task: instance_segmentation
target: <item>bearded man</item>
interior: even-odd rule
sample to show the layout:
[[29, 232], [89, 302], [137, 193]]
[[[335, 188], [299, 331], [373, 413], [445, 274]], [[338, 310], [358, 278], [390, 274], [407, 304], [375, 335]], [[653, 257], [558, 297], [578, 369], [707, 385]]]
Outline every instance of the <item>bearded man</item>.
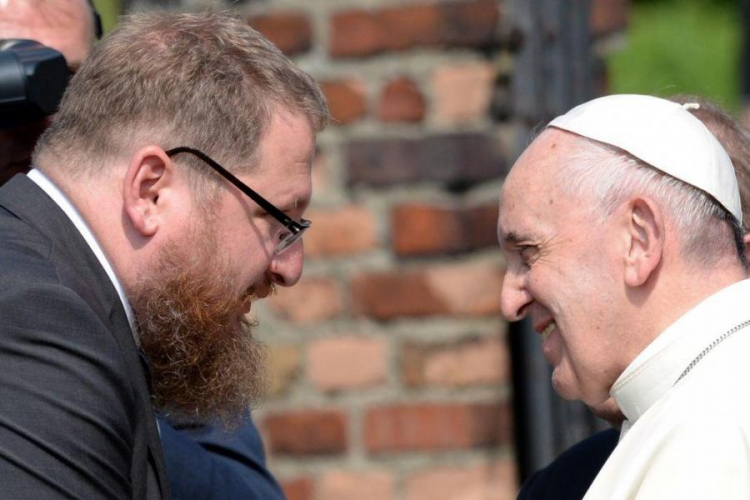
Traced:
[[750, 493], [750, 447], [750, 390], [744, 381], [750, 373], [750, 315], [746, 306], [750, 293], [746, 272], [740, 199], [731, 161], [715, 137], [683, 105], [647, 96], [607, 96], [587, 103], [554, 120], [518, 160], [504, 184], [498, 232], [509, 263], [502, 294], [503, 313], [511, 320], [530, 315], [536, 330], [544, 336], [543, 353], [553, 367], [553, 385], [562, 396], [600, 408], [611, 394], [625, 417], [619, 443], [584, 498], [589, 499], [671, 498], [747, 498]]
[[169, 498], [153, 404], [174, 421], [197, 424], [213, 418], [235, 421], [263, 392], [262, 352], [245, 318], [254, 300], [265, 296], [276, 286], [294, 286], [303, 270], [301, 236], [310, 223], [301, 218], [311, 196], [310, 172], [315, 135], [327, 122], [328, 110], [318, 86], [263, 37], [232, 15], [208, 14], [151, 14], [131, 17], [96, 47], [70, 84], [54, 122], [37, 143], [29, 176], [16, 176], [0, 190], [0, 364], [4, 368], [0, 378], [0, 493], [8, 498]]

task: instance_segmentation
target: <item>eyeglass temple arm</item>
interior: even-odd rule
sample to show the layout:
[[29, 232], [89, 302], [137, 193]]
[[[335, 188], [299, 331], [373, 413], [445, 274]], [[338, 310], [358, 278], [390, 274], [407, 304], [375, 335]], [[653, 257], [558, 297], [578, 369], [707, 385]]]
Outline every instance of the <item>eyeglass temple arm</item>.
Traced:
[[164, 152], [170, 157], [177, 154], [184, 153], [192, 154], [206, 163], [213, 169], [255, 202], [262, 208], [280, 221], [288, 228], [298, 233], [303, 227], [287, 215], [278, 209], [265, 199], [259, 194], [243, 183], [226, 169], [200, 150], [187, 147], [177, 147]]

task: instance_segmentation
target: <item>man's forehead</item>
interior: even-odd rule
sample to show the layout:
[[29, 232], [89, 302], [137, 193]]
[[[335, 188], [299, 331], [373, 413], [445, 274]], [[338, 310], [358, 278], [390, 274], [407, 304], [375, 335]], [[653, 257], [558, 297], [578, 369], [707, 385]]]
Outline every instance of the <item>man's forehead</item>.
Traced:
[[546, 130], [526, 149], [513, 166], [506, 179], [501, 191], [498, 224], [498, 238], [501, 244], [512, 244], [531, 239], [560, 216], [558, 206], [566, 200], [558, 186], [559, 178], [558, 174], [565, 160], [579, 149], [582, 140], [572, 134], [557, 130]]
[[513, 185], [506, 184], [503, 188], [500, 201], [497, 234], [499, 243], [504, 247], [511, 246], [520, 242], [520, 241], [528, 239], [528, 229], [526, 225], [531, 214], [531, 207], [533, 200], [527, 199], [522, 195], [517, 197]]

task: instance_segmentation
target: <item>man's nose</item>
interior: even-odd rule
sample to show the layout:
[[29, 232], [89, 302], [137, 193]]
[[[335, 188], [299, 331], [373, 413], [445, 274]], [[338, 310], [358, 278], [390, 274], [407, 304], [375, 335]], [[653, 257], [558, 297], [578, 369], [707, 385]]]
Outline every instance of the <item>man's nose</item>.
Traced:
[[525, 285], [524, 278], [511, 270], [507, 270], [503, 280], [501, 295], [501, 307], [502, 313], [508, 321], [517, 321], [521, 319], [526, 315], [528, 307], [532, 302], [533, 298]]
[[301, 276], [303, 270], [304, 250], [303, 241], [300, 239], [280, 254], [276, 254], [272, 259], [270, 265], [270, 272], [273, 282], [277, 285], [287, 287], [292, 286], [298, 282]]

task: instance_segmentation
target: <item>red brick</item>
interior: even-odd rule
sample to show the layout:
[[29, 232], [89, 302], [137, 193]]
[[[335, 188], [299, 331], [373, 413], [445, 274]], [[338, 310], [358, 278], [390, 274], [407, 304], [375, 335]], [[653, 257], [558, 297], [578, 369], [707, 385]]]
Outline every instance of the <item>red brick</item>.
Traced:
[[264, 428], [268, 437], [268, 444], [271, 454], [298, 455], [331, 455], [343, 453], [347, 448], [347, 418], [341, 411], [331, 410], [306, 410], [283, 413], [270, 413], [264, 420]]
[[406, 481], [406, 500], [431, 500], [439, 498], [470, 500], [511, 500], [516, 498], [517, 489], [516, 472], [513, 462], [509, 459], [496, 462], [467, 467], [441, 467], [420, 471]]
[[360, 10], [350, 10], [333, 15], [331, 22], [331, 38], [329, 42], [329, 51], [334, 57], [360, 56], [373, 54], [385, 50], [385, 35], [386, 27], [382, 25], [379, 18], [371, 12]]
[[414, 387], [427, 385], [442, 386], [461, 386], [495, 384], [508, 380], [510, 364], [508, 349], [500, 336], [466, 338], [451, 342], [437, 343], [409, 342], [404, 345], [401, 360], [402, 371], [406, 385]]
[[419, 122], [423, 120], [425, 113], [425, 100], [417, 85], [413, 80], [406, 78], [399, 78], [388, 83], [383, 90], [380, 100], [378, 115], [380, 120], [386, 122]]
[[327, 98], [333, 124], [343, 125], [352, 123], [365, 116], [366, 112], [366, 89], [363, 81], [356, 80], [339, 80], [324, 82], [320, 86]]
[[476, 250], [497, 245], [497, 229], [498, 205], [496, 201], [472, 207], [453, 207], [442, 205], [414, 203], [405, 204], [395, 207], [391, 213], [392, 239], [395, 253], [400, 256], [451, 254]]
[[489, 111], [494, 88], [494, 83], [497, 71], [492, 65], [487, 63], [476, 62], [457, 66], [445, 66], [438, 69], [435, 73], [432, 84], [433, 88], [433, 99], [432, 103], [434, 119], [438, 124], [458, 124], [485, 119]]
[[403, 271], [397, 270], [381, 273], [367, 273], [356, 276], [352, 282], [352, 299], [355, 312], [381, 320], [387, 320], [402, 316], [428, 316], [443, 315], [466, 316], [479, 316], [499, 314], [500, 295], [502, 283], [502, 269], [491, 264], [459, 264], [412, 271]]
[[326, 500], [392, 500], [394, 496], [394, 478], [387, 472], [374, 471], [366, 472], [333, 471], [326, 474], [321, 481], [319, 498]]
[[443, 183], [453, 188], [465, 188], [477, 183], [501, 177], [506, 171], [506, 163], [501, 144], [494, 136], [484, 133], [461, 133], [439, 134], [420, 139], [405, 138], [369, 139], [352, 140], [345, 146], [344, 153], [348, 177], [347, 182], [350, 187], [361, 185], [377, 187], [408, 184], [422, 182]]
[[304, 239], [306, 256], [314, 258], [319, 257], [332, 257], [356, 254], [375, 248], [377, 244], [377, 230], [375, 216], [365, 208], [360, 206], [351, 205], [334, 210], [330, 209], [309, 211], [306, 216], [313, 222], [313, 226], [305, 235]]
[[440, 40], [443, 14], [439, 5], [431, 5], [424, 4], [382, 9], [379, 13], [379, 18], [390, 34], [387, 38], [386, 49], [391, 50], [401, 50], [416, 47], [436, 45]]
[[331, 179], [332, 176], [331, 167], [329, 156], [326, 152], [318, 150], [316, 154], [311, 170], [312, 184], [314, 188], [316, 198], [325, 196], [333, 186]]
[[301, 363], [302, 359], [301, 350], [298, 345], [290, 344], [270, 345], [269, 369], [270, 379], [269, 397], [278, 397], [287, 393], [297, 379], [301, 371]]
[[326, 392], [358, 388], [370, 387], [382, 383], [386, 378], [386, 359], [387, 349], [383, 339], [347, 336], [318, 339], [310, 343], [308, 358], [309, 378], [315, 387]]
[[292, 12], [278, 13], [254, 16], [249, 19], [249, 24], [267, 37], [285, 53], [289, 55], [297, 54], [309, 51], [312, 46], [312, 27], [309, 18], [303, 14]]
[[596, 36], [600, 36], [612, 32], [624, 30], [627, 26], [631, 1], [629, 0], [593, 0], [591, 4], [589, 22], [592, 33]]
[[395, 51], [421, 47], [450, 46], [480, 48], [493, 45], [497, 42], [497, 26], [500, 14], [498, 0], [474, 0], [472, 1], [429, 3], [369, 10], [349, 10], [335, 14], [332, 20], [329, 50], [334, 57], [361, 57], [389, 51]]
[[365, 415], [364, 434], [366, 449], [373, 454], [392, 452], [454, 450], [481, 447], [491, 447], [507, 443], [509, 439], [511, 423], [510, 412], [506, 405], [496, 403], [492, 404], [475, 403], [467, 404], [442, 404], [424, 403], [409, 405], [394, 405], [369, 409]]
[[303, 277], [301, 281], [291, 288], [278, 289], [277, 293], [269, 299], [270, 306], [279, 316], [299, 324], [312, 324], [331, 319], [337, 316], [342, 310], [342, 302], [338, 288], [334, 280], [327, 278]]
[[297, 477], [297, 478], [282, 480], [280, 484], [287, 500], [312, 500], [314, 491], [314, 481], [308, 477]]

